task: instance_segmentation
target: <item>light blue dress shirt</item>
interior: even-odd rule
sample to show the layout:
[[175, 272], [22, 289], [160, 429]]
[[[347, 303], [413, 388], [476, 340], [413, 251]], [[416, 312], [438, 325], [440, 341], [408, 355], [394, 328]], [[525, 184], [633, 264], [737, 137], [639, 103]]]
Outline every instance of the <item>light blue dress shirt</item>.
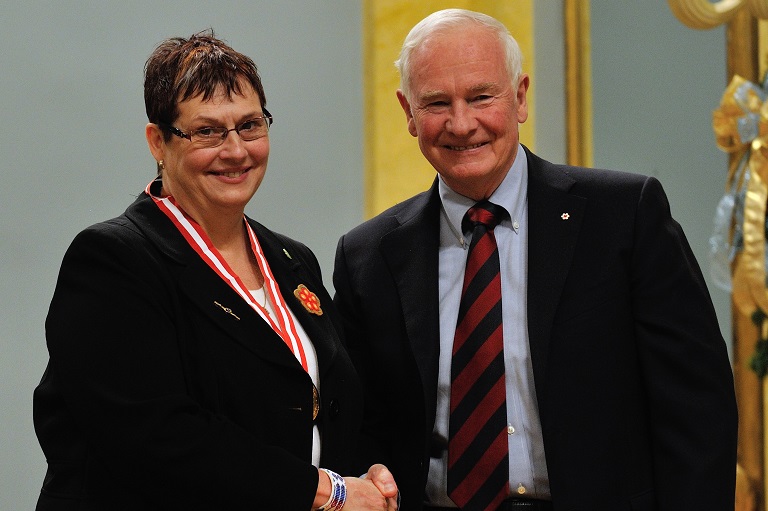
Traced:
[[[523, 147], [519, 146], [515, 161], [503, 181], [490, 197], [489, 201], [504, 207], [511, 217], [503, 220], [494, 230], [499, 250], [502, 291], [503, 330], [509, 457], [510, 491], [512, 495], [533, 498], [550, 499], [550, 493], [528, 341], [526, 296], [527, 284], [527, 189], [528, 173], [526, 156]], [[443, 438], [448, 438], [451, 356], [468, 248], [471, 241], [471, 233], [461, 233], [462, 218], [475, 201], [453, 191], [439, 177], [439, 191], [442, 203], [440, 223], [439, 282], [440, 353], [438, 379], [437, 412], [434, 433]], [[447, 450], [440, 459], [431, 458], [427, 491], [427, 502], [434, 506], [455, 507], [447, 495]]]

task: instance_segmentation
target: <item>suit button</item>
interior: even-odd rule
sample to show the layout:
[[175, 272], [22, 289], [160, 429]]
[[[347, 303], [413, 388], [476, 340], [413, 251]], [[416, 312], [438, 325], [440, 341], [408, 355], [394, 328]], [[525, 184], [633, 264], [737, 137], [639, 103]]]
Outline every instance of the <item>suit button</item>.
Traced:
[[338, 401], [335, 399], [331, 399], [329, 403], [329, 416], [331, 419], [335, 419], [339, 415], [340, 409]]

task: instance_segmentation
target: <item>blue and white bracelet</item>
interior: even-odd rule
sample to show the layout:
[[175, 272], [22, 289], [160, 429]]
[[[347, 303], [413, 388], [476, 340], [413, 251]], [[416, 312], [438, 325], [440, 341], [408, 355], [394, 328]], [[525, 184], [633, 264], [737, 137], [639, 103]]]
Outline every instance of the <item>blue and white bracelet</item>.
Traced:
[[324, 505], [317, 509], [317, 511], [341, 511], [346, 501], [346, 484], [344, 478], [338, 474], [328, 469], [319, 468], [329, 476], [332, 486], [329, 500]]

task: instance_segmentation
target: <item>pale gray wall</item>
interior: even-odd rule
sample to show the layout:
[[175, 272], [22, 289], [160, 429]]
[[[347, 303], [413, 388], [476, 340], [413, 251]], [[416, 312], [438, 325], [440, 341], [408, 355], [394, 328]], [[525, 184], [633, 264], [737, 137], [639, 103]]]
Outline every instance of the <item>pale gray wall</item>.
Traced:
[[676, 19], [665, 2], [640, 2], [632, 0], [591, 0], [594, 145], [594, 166], [618, 169], [656, 176], [662, 183], [669, 198], [673, 215], [682, 226], [706, 277], [725, 339], [731, 343], [730, 295], [716, 287], [709, 276], [708, 245], [715, 208], [724, 190], [728, 156], [716, 148], [712, 126], [712, 111], [718, 106], [726, 85], [725, 54], [725, 27], [704, 31], [688, 29]]
[[[665, 2], [639, 2], [635, 0], [590, 0], [594, 159], [595, 166], [652, 175], [660, 179], [668, 195], [673, 215], [683, 227], [708, 283], [723, 334], [730, 348], [732, 343], [730, 294], [715, 286], [709, 275], [708, 244], [715, 208], [723, 190], [728, 158], [715, 146], [711, 122], [712, 112], [718, 105], [726, 84], [725, 59], [725, 27], [704, 31], [688, 29], [675, 18]], [[553, 161], [565, 161], [563, 117], [565, 113], [562, 2], [558, 0], [541, 0], [534, 3], [536, 68], [531, 80], [536, 86], [536, 151], [542, 156]]]
[[[318, 254], [328, 285], [337, 237], [362, 219], [362, 146], [361, 3], [354, 0], [227, 0], [213, 3], [158, 0], [27, 1], [4, 6], [0, 24], [0, 157], [0, 461], [0, 510], [33, 509], [46, 466], [32, 429], [31, 394], [46, 364], [43, 323], [62, 255], [73, 236], [88, 224], [120, 214], [153, 175], [154, 167], [143, 137], [142, 66], [155, 44], [167, 36], [184, 35], [210, 27], [237, 49], [253, 57], [263, 75], [269, 107], [275, 115], [269, 173], [247, 212], [271, 227], [306, 242]], [[665, 3], [605, 0], [592, 2], [594, 23], [615, 28], [595, 28], [595, 92], [603, 96], [595, 108], [596, 163], [660, 176], [669, 193], [673, 211], [683, 225], [700, 259], [704, 257], [712, 211], [721, 190], [725, 161], [712, 145], [709, 116], [723, 88], [724, 36], [721, 29], [699, 34], [674, 23]], [[537, 146], [543, 157], [556, 161], [564, 159], [560, 0], [536, 1], [538, 108]], [[393, 95], [392, 112], [400, 112]]]
[[234, 47], [255, 59], [264, 81], [269, 110], [275, 115], [268, 173], [247, 212], [274, 229], [301, 240], [314, 249], [323, 266], [328, 284], [337, 237], [362, 220], [362, 131], [361, 4], [356, 0], [263, 0], [200, 2], [157, 0], [30, 0], [4, 3], [0, 23], [0, 225], [0, 510], [33, 509], [46, 466], [32, 428], [31, 395], [47, 361], [43, 324], [63, 253], [75, 234], [88, 225], [120, 214], [154, 175], [154, 163], [145, 145], [142, 76], [144, 61], [157, 43], [169, 36], [186, 36], [211, 26]]
[[536, 66], [534, 71], [527, 69], [524, 62], [524, 68], [531, 76], [531, 83], [535, 84], [535, 150], [538, 155], [552, 162], [565, 162], [566, 156], [565, 136], [566, 130], [564, 121], [565, 111], [565, 81], [564, 70], [565, 66], [562, 0], [540, 0], [534, 3], [534, 50]]
[[[715, 286], [709, 275], [708, 244], [715, 208], [723, 190], [728, 158], [715, 146], [712, 128], [712, 111], [718, 106], [726, 83], [725, 60], [725, 27], [702, 31], [688, 29], [674, 17], [665, 2], [640, 2], [632, 0], [590, 0], [594, 159], [595, 166], [652, 175], [660, 179], [668, 195], [673, 215], [683, 227], [708, 283], [723, 334], [730, 348], [732, 343], [730, 294]], [[564, 65], [562, 30], [563, 22], [560, 0], [535, 1], [535, 35], [536, 69], [531, 78], [536, 85], [536, 149], [540, 155], [553, 161], [565, 161], [563, 117], [565, 112], [563, 71]]]

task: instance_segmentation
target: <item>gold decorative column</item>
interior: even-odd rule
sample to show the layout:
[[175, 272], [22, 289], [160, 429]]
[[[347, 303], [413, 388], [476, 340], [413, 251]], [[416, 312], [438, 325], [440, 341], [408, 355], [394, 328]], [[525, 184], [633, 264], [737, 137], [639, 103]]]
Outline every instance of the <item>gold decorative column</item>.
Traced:
[[566, 153], [567, 163], [571, 165], [590, 167], [593, 165], [591, 60], [590, 16], [589, 11], [590, 2], [581, 0], [564, 0], [564, 21], [566, 76]]
[[[747, 290], [743, 284], [747, 272], [745, 268], [751, 255], [742, 251], [735, 256], [732, 265], [733, 284], [732, 301], [733, 331], [733, 369], [739, 412], [739, 427], [736, 511], [768, 510], [766, 462], [768, 454], [765, 436], [768, 429], [765, 401], [768, 397], [768, 378], [759, 376], [750, 366], [757, 341], [766, 338], [765, 328], [768, 323], [755, 321], [761, 312], [768, 313], [759, 306], [766, 291], [764, 280]], [[768, 17], [768, 0], [722, 0], [714, 3], [707, 0], [668, 0], [670, 9], [681, 22], [693, 29], [708, 29], [727, 23], [727, 46], [726, 81], [732, 83], [736, 75], [756, 85], [765, 73], [766, 46], [768, 42], [763, 34], [766, 21], [757, 21]], [[730, 152], [730, 172], [737, 168], [741, 158], [750, 148], [748, 141], [740, 141], [746, 145], [738, 149], [734, 143]], [[749, 236], [748, 231], [765, 233], [765, 215], [756, 220], [759, 225], [745, 226], [745, 238]], [[718, 139], [718, 145], [723, 148], [722, 139]], [[766, 205], [762, 202], [758, 209], [764, 209]], [[761, 239], [759, 246], [765, 247]]]

